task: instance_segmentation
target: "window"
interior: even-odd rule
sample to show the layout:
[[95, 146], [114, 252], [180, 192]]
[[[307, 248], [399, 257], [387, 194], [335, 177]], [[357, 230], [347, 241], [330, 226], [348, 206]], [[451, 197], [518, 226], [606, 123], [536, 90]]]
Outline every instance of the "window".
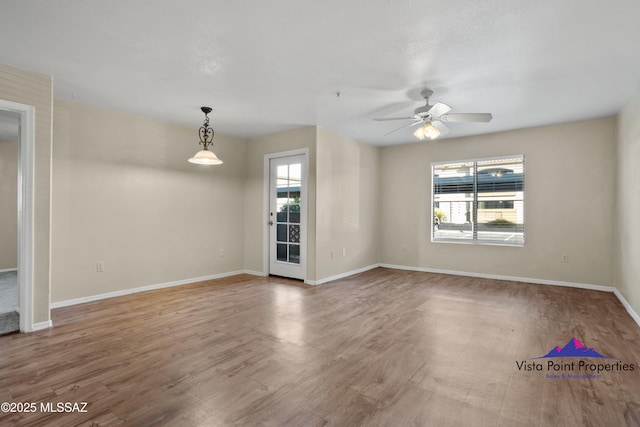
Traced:
[[510, 157], [439, 163], [432, 164], [432, 201], [433, 213], [432, 242], [454, 242], [477, 243], [520, 246], [524, 245], [524, 155]]

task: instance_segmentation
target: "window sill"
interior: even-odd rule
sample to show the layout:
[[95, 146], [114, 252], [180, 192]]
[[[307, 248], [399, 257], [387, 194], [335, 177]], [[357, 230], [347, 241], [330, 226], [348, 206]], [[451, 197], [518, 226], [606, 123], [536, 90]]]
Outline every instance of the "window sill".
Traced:
[[473, 245], [488, 246], [495, 246], [518, 247], [524, 247], [525, 243], [513, 243], [503, 242], [483, 241], [479, 241], [460, 239], [443, 239], [433, 240], [432, 238], [431, 243], [439, 244], [443, 243], [448, 244]]

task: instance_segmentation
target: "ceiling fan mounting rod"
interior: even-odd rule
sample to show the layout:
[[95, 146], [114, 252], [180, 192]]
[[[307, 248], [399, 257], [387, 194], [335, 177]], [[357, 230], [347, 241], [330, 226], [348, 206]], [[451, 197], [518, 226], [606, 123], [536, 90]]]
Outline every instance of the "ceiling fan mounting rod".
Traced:
[[423, 89], [420, 93], [422, 97], [426, 99], [428, 105], [429, 98], [433, 95], [433, 91], [429, 89]]

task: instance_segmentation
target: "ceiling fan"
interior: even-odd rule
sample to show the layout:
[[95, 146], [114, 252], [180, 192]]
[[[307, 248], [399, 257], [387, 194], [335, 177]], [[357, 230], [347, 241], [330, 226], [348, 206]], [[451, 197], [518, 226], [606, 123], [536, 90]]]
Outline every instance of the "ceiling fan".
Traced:
[[422, 125], [414, 132], [414, 136], [421, 140], [427, 138], [434, 139], [449, 132], [449, 128], [441, 122], [488, 122], [492, 120], [492, 114], [488, 113], [448, 113], [453, 108], [441, 102], [430, 105], [429, 100], [434, 91], [427, 89], [423, 89], [420, 93], [427, 103], [423, 106], [419, 107], [414, 110], [414, 116], [408, 117], [374, 118], [375, 121], [414, 120], [413, 122], [388, 132], [385, 136], [400, 130], [418, 125]]

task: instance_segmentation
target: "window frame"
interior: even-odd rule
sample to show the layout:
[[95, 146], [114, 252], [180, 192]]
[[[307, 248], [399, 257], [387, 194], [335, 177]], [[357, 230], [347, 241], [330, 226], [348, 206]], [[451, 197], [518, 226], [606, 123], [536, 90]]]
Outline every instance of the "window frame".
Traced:
[[[468, 245], [478, 245], [501, 246], [520, 248], [526, 245], [525, 227], [526, 222], [525, 213], [525, 205], [526, 193], [525, 195], [526, 157], [524, 154], [509, 155], [464, 159], [460, 159], [432, 162], [430, 164], [431, 168], [430, 173], [431, 177], [430, 194], [431, 192], [430, 203], [430, 241], [437, 244], [444, 243], [448, 243]], [[434, 219], [435, 217], [435, 168], [441, 165], [445, 165], [470, 163], [474, 163], [474, 169], [477, 170], [477, 162], [508, 160], [519, 158], [522, 160], [522, 173], [523, 177], [522, 188], [522, 242], [514, 243], [508, 243], [488, 240], [466, 239], [434, 239], [435, 235]], [[479, 201], [477, 199], [477, 191], [476, 197], [472, 203], [476, 212], [474, 216], [473, 212], [471, 216], [477, 218], [477, 213]], [[471, 227], [476, 227], [473, 223]]]

